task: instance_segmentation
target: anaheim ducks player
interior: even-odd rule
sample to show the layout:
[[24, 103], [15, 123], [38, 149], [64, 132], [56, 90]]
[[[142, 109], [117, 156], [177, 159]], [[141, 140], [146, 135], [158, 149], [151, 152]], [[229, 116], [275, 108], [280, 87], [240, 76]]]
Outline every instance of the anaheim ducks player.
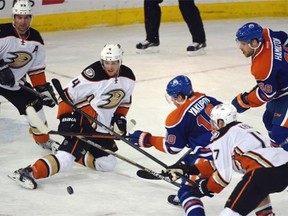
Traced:
[[[28, 1], [21, 0], [16, 2], [12, 9], [13, 21], [12, 23], [0, 24], [0, 94], [14, 105], [17, 109], [19, 113], [27, 118], [25, 110], [27, 106], [33, 106], [42, 120], [46, 123], [47, 122], [42, 105], [53, 107], [55, 106], [55, 95], [51, 86], [46, 80], [45, 71], [45, 52], [43, 39], [38, 31], [30, 27], [32, 16], [32, 11]], [[30, 130], [36, 143], [46, 149], [50, 149], [54, 141], [50, 139], [48, 134], [42, 134], [34, 127], [32, 122], [28, 119], [30, 126]], [[32, 90], [32, 87], [37, 91], [46, 96], [46, 97], [41, 100], [35, 94], [20, 87], [19, 86], [19, 82]], [[31, 86], [26, 80], [27, 75], [28, 75], [33, 86]]]
[[[234, 216], [247, 215], [255, 209], [256, 216], [273, 216], [272, 208], [268, 194], [282, 191], [288, 186], [288, 152], [281, 148], [277, 148], [271, 147], [269, 139], [265, 137], [254, 128], [244, 123], [237, 121], [237, 113], [235, 107], [230, 104], [222, 104], [214, 107], [211, 111], [211, 124], [216, 131], [212, 143], [208, 146], [213, 153], [213, 159], [214, 169], [206, 170], [209, 166], [208, 162], [201, 162], [193, 166], [181, 166], [181, 164], [176, 164], [170, 167], [167, 171], [173, 180], [177, 179], [175, 172], [197, 175], [202, 175], [201, 179], [197, 181], [197, 187], [193, 186], [184, 186], [179, 190], [183, 190], [187, 187], [190, 187], [190, 192], [186, 194], [186, 200], [182, 205], [184, 206], [190, 203], [195, 203], [190, 207], [198, 210], [198, 215], [205, 215], [203, 206], [200, 198], [206, 196], [213, 196], [214, 193], [219, 193], [231, 182], [233, 171], [244, 173], [244, 176], [234, 189], [227, 201], [224, 210], [219, 214], [222, 216]], [[185, 213], [190, 216], [196, 214], [190, 214], [189, 211]], [[207, 178], [202, 174], [205, 172]]]
[[[115, 131], [122, 135], [126, 134], [126, 116], [130, 107], [132, 94], [135, 83], [135, 77], [131, 69], [126, 66], [122, 65], [122, 59], [123, 51], [119, 44], [106, 44], [101, 52], [101, 60], [95, 62], [83, 70], [81, 74], [69, 82], [64, 91], [73, 104], [108, 127], [113, 126]], [[87, 167], [100, 171], [112, 171], [116, 164], [116, 159], [114, 156], [102, 151], [79, 140], [75, 137], [65, 137], [56, 154], [50, 154], [38, 160], [32, 165], [14, 172], [12, 178], [26, 188], [35, 189], [37, 185], [35, 179], [47, 178], [60, 172], [68, 171], [72, 166], [75, 161]], [[94, 124], [78, 113], [73, 111], [71, 107], [60, 101], [59, 105], [58, 116], [60, 121], [58, 131], [75, 132], [92, 132], [107, 133], [104, 129]], [[115, 152], [118, 149], [114, 140], [106, 138], [94, 138], [93, 141], [102, 146]]]

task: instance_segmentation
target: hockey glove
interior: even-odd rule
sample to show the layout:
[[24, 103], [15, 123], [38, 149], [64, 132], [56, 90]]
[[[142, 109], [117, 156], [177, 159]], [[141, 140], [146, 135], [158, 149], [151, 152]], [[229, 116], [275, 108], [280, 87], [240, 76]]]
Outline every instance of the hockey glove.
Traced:
[[235, 109], [236, 107], [238, 113], [241, 113], [249, 109], [250, 108], [249, 101], [248, 102], [247, 97], [248, 93], [246, 92], [242, 94], [241, 93], [236, 96], [232, 101], [232, 105], [234, 105]]
[[202, 179], [204, 178], [196, 180], [196, 184], [199, 186], [192, 187], [191, 191], [191, 195], [196, 197], [200, 198], [205, 196], [212, 197], [214, 196], [212, 192], [209, 191], [207, 187], [208, 179]]
[[112, 119], [111, 124], [114, 131], [115, 132], [120, 135], [123, 136], [125, 136], [127, 132], [127, 124], [126, 117], [122, 115], [118, 114], [117, 114], [112, 117]]
[[13, 73], [9, 67], [4, 61], [2, 58], [0, 61], [0, 84], [2, 85], [6, 85], [12, 87], [13, 87], [15, 83], [15, 78], [13, 74]]
[[163, 170], [162, 173], [166, 174], [172, 180], [170, 181], [175, 181], [180, 178], [178, 174], [183, 175], [187, 177], [189, 177], [189, 175], [197, 175], [200, 173], [198, 169], [197, 169], [195, 165], [189, 165], [184, 162], [185, 161], [181, 161], [177, 163], [167, 167], [166, 170]]
[[81, 114], [80, 114], [76, 112], [72, 113], [66, 113], [61, 115], [59, 119], [60, 121], [59, 125], [58, 126], [58, 131], [61, 132], [80, 132], [81, 128]]
[[42, 104], [49, 107], [54, 107], [57, 102], [56, 96], [52, 87], [48, 81], [45, 85], [36, 86], [35, 88], [37, 92], [41, 93], [44, 97], [42, 99]]
[[136, 130], [136, 131], [129, 133], [129, 135], [128, 140], [134, 144], [135, 145], [139, 147], [151, 147], [151, 144], [149, 144], [149, 140], [152, 135], [148, 132], [145, 132], [140, 130]]

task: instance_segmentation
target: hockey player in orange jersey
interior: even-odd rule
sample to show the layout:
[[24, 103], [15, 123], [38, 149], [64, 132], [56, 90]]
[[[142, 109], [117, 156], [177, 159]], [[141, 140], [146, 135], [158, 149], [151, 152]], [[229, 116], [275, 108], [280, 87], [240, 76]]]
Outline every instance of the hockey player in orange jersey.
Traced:
[[[184, 157], [182, 161], [188, 164], [194, 164], [196, 161], [210, 159], [211, 155], [211, 151], [201, 151], [202, 147], [209, 144], [212, 135], [209, 115], [212, 107], [221, 103], [221, 102], [214, 98], [203, 93], [197, 92], [193, 90], [191, 80], [186, 76], [180, 75], [173, 78], [167, 85], [166, 89], [168, 100], [171, 100], [176, 107], [167, 117], [165, 122], [166, 136], [154, 136], [150, 133], [145, 131], [137, 130], [129, 134], [129, 140], [137, 146], [142, 147], [154, 147], [158, 150], [170, 154], [177, 154], [186, 147], [192, 149], [192, 153]], [[190, 208], [190, 205], [183, 205], [187, 201], [185, 195], [186, 191], [182, 190], [179, 190], [177, 195], [170, 195], [168, 198], [168, 202], [174, 205], [182, 205], [185, 209], [187, 211], [191, 211], [191, 214], [197, 215], [201, 214], [201, 209], [196, 209]], [[182, 185], [187, 184], [183, 180]]]
[[[288, 185], [288, 152], [281, 148], [277, 148], [271, 147], [269, 138], [264, 136], [254, 128], [244, 123], [237, 121], [237, 113], [235, 107], [230, 104], [221, 104], [214, 107], [211, 111], [211, 124], [215, 130], [212, 142], [207, 147], [212, 151], [213, 157], [213, 161], [200, 162], [195, 165], [191, 166], [180, 164], [175, 164], [167, 168], [166, 172], [174, 182], [178, 177], [176, 172], [185, 175], [201, 175], [200, 179], [196, 181], [195, 185], [185, 185], [179, 190], [185, 190], [190, 192], [186, 194], [188, 201], [186, 205], [190, 202], [195, 202], [193, 208], [203, 208], [203, 206], [199, 206], [200, 198], [206, 196], [212, 197], [216, 193], [220, 193], [231, 181], [234, 171], [245, 174], [234, 189], [227, 201], [224, 209], [219, 216], [236, 216], [247, 215], [254, 210], [257, 216], [273, 216], [272, 207], [269, 198], [269, 194], [283, 191]], [[189, 216], [195, 215], [185, 212]], [[210, 167], [210, 171], [206, 169]], [[198, 215], [204, 216], [205, 214]]]
[[[20, 0], [15, 3], [12, 9], [13, 19], [13, 23], [0, 24], [0, 94], [15, 106], [20, 114], [25, 116], [29, 123], [31, 132], [36, 143], [43, 148], [51, 150], [52, 144], [56, 144], [55, 141], [51, 140], [48, 134], [43, 134], [33, 126], [33, 124], [27, 116], [25, 110], [27, 106], [33, 106], [42, 120], [47, 123], [43, 108], [43, 105], [54, 107], [56, 102], [55, 94], [49, 82], [46, 81], [45, 70], [45, 53], [43, 40], [39, 32], [30, 26], [32, 18], [32, 10], [28, 1]], [[38, 98], [34, 92], [33, 88], [44, 96], [44, 98]], [[30, 91], [19, 86], [19, 84], [23, 84], [26, 88], [31, 89]], [[32, 85], [26, 81], [26, 77], [29, 77]]]
[[236, 39], [239, 45], [240, 50], [243, 52], [244, 56], [252, 58], [251, 72], [255, 79], [257, 84], [250, 92], [241, 93], [233, 99], [232, 104], [236, 107], [237, 112], [241, 113], [252, 107], [258, 107], [266, 103], [266, 110], [263, 116], [263, 121], [268, 132], [272, 143], [275, 147], [281, 145], [284, 149], [288, 150], [288, 34], [282, 31], [273, 31], [267, 28], [263, 28], [256, 23], [250, 22], [242, 26], [236, 33]]
[[[123, 50], [119, 44], [106, 44], [101, 52], [101, 60], [93, 63], [84, 69], [81, 74], [70, 81], [64, 90], [68, 98], [76, 107], [97, 120], [107, 127], [113, 127], [115, 132], [122, 135], [126, 134], [126, 116], [129, 110], [132, 100], [132, 94], [135, 83], [135, 77], [133, 71], [128, 67], [122, 64], [122, 60]], [[74, 161], [95, 170], [105, 172], [114, 170], [117, 161], [115, 156], [91, 146], [75, 137], [66, 136], [59, 148], [56, 154], [50, 154], [38, 160], [30, 166], [15, 171], [10, 177], [22, 186], [30, 189], [34, 189], [38, 186], [36, 180], [49, 177], [61, 172], [66, 172], [70, 170]], [[58, 118], [60, 122], [57, 130], [61, 132], [92, 133], [97, 132], [104, 135], [108, 135], [106, 130], [72, 109], [72, 108], [62, 101], [60, 101], [58, 111]], [[113, 138], [91, 138], [92, 141], [111, 151], [116, 152], [118, 148]]]

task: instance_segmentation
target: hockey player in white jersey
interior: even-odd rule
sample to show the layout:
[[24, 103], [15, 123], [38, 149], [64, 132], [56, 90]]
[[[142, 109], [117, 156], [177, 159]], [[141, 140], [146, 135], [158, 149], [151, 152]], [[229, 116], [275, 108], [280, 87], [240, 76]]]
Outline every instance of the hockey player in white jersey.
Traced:
[[[33, 125], [33, 124], [27, 116], [25, 110], [27, 106], [33, 106], [38, 113], [39, 116], [46, 124], [47, 122], [42, 106], [45, 105], [51, 107], [55, 106], [56, 99], [51, 85], [46, 81], [45, 70], [45, 56], [44, 43], [39, 32], [30, 26], [32, 18], [32, 11], [28, 1], [20, 0], [14, 4], [12, 9], [13, 21], [12, 23], [0, 24], [0, 94], [15, 106], [20, 114], [26, 116], [30, 126], [30, 130], [36, 143], [46, 149], [50, 149], [54, 141], [50, 139], [48, 134], [41, 134]], [[43, 95], [40, 99], [35, 91], [35, 90]], [[31, 84], [25, 80], [29, 76]], [[19, 85], [24, 85], [24, 87], [20, 87]]]
[[[189, 175], [194, 174], [201, 176], [201, 179], [197, 180], [196, 184], [184, 186], [192, 188], [187, 196], [187, 203], [195, 201], [194, 208], [199, 208], [199, 215], [205, 215], [203, 204], [200, 198], [206, 196], [212, 197], [215, 193], [219, 193], [228, 185], [232, 178], [233, 170], [244, 174], [244, 176], [234, 189], [227, 201], [224, 210], [219, 214], [222, 216], [234, 216], [247, 215], [254, 210], [257, 216], [272, 216], [274, 215], [270, 201], [269, 194], [283, 191], [288, 185], [288, 153], [284, 149], [271, 147], [270, 140], [264, 136], [252, 127], [246, 124], [237, 121], [237, 113], [235, 107], [230, 104], [223, 104], [215, 106], [212, 110], [210, 117], [213, 128], [215, 128], [215, 135], [212, 143], [208, 146], [213, 153], [213, 161], [197, 164], [193, 166], [188, 166], [184, 164], [175, 164], [169, 167], [166, 171], [174, 181], [178, 178], [176, 172]], [[207, 167], [210, 167], [210, 172], [207, 171]], [[189, 211], [185, 213], [190, 216]], [[204, 170], [206, 174], [203, 176]]]
[[[135, 83], [135, 77], [133, 71], [128, 67], [122, 64], [122, 58], [123, 52], [120, 44], [106, 44], [101, 52], [101, 60], [93, 63], [83, 70], [81, 74], [69, 82], [64, 91], [71, 102], [80, 109], [106, 126], [111, 127], [119, 134], [126, 135], [126, 116], [131, 105], [132, 95]], [[46, 178], [61, 172], [69, 171], [75, 161], [92, 169], [99, 171], [112, 171], [116, 165], [116, 157], [98, 149], [83, 142], [75, 137], [67, 136], [60, 146], [56, 154], [50, 154], [38, 160], [32, 165], [22, 169], [16, 170], [11, 177], [18, 183], [24, 187], [34, 189], [37, 187], [36, 179]], [[64, 102], [60, 100], [58, 111], [58, 117], [60, 121], [58, 128], [59, 132], [96, 133], [96, 132], [107, 135], [107, 131], [82, 115], [77, 112], [73, 112], [72, 108]], [[114, 152], [118, 150], [116, 143], [113, 138], [91, 138], [92, 141]]]

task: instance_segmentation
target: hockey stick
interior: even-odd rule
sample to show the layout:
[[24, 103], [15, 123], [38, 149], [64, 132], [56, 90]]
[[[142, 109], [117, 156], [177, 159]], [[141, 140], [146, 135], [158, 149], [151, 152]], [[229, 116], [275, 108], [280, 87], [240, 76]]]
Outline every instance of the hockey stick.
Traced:
[[[115, 135], [96, 133], [83, 133], [67, 132], [63, 132], [52, 130], [48, 130], [48, 129], [45, 125], [42, 127], [42, 126], [38, 124], [38, 126], [43, 128], [39, 129], [41, 131], [46, 134], [58, 135], [65, 136], [78, 136], [96, 138], [103, 138], [112, 139], [116, 139]], [[38, 116], [34, 108], [30, 106], [29, 105], [26, 109], [26, 112], [27, 114], [32, 120], [38, 118]], [[132, 130], [135, 126], [136, 125], [136, 121], [133, 119], [131, 119], [131, 120], [127, 122], [127, 131], [128, 131]]]
[[126, 162], [139, 168], [149, 174], [154, 176], [154, 177], [165, 181], [177, 187], [179, 187], [181, 186], [177, 183], [173, 181], [167, 176], [165, 176], [154, 171], [137, 163], [137, 162], [131, 160], [112, 151], [108, 149], [103, 148], [102, 146], [90, 140], [80, 136], [77, 136], [77, 138], [88, 144], [92, 146], [109, 154], [113, 155], [118, 158]]
[[[34, 90], [33, 89], [26, 86], [20, 83], [19, 82], [19, 86], [23, 89], [30, 92], [31, 93], [32, 93], [38, 97], [42, 100], [47, 97], [48, 97], [48, 96], [41, 94], [41, 93]], [[50, 92], [50, 90], [48, 90], [52, 98], [56, 105], [57, 103], [58, 105], [58, 102], [57, 97], [56, 99], [53, 95], [53, 92]]]
[[[143, 170], [138, 170], [136, 173], [138, 177], [140, 177], [146, 179], [155, 180], [159, 180], [159, 178], [155, 178], [155, 176], [151, 175], [152, 174], [146, 172]], [[192, 149], [189, 149], [186, 153], [181, 156], [175, 163], [176, 164], [183, 160], [184, 158], [192, 152]]]
[[[100, 126], [108, 132], [113, 135], [120, 140], [124, 142], [133, 148], [146, 156], [152, 160], [165, 168], [169, 167], [164, 163], [148, 153], [140, 148], [136, 146], [132, 143], [130, 142], [122, 136], [117, 133], [110, 128], [103, 124], [103, 123], [92, 117], [80, 109], [75, 106], [66, 96], [64, 92], [61, 84], [59, 80], [55, 79], [52, 79], [52, 82], [55, 88], [62, 100], [64, 102], [68, 105], [75, 111], [76, 111], [84, 116], [88, 119], [94, 122], [98, 125]], [[178, 173], [178, 176], [184, 180], [192, 184], [194, 184], [196, 183], [192, 181], [186, 177]]]
[[[98, 149], [107, 153], [108, 154], [114, 155], [116, 157], [136, 167], [141, 169], [150, 174], [155, 176], [155, 177], [163, 180], [173, 185], [177, 187], [181, 186], [178, 183], [171, 181], [171, 179], [158, 173], [131, 160], [125, 157], [110, 150], [105, 148], [98, 144], [90, 140], [83, 137], [84, 136], [78, 135], [80, 136], [75, 136], [80, 140]], [[28, 114], [31, 119], [32, 122], [33, 120], [33, 124], [43, 133], [47, 133], [47, 131], [49, 131], [48, 127], [44, 124], [37, 114], [34, 108], [30, 106], [26, 108], [27, 116]]]
[[145, 151], [140, 148], [139, 148], [119, 134], [114, 131], [110, 128], [105, 125], [96, 119], [92, 117], [80, 109], [75, 106], [66, 96], [64, 92], [60, 82], [56, 79], [52, 79], [52, 82], [55, 88], [62, 100], [64, 102], [68, 105], [75, 111], [76, 111], [84, 116], [88, 119], [94, 122], [98, 125], [100, 126], [108, 132], [113, 135], [120, 140], [124, 142], [143, 154], [162, 166], [166, 168], [167, 166], [166, 164], [149, 154]]

